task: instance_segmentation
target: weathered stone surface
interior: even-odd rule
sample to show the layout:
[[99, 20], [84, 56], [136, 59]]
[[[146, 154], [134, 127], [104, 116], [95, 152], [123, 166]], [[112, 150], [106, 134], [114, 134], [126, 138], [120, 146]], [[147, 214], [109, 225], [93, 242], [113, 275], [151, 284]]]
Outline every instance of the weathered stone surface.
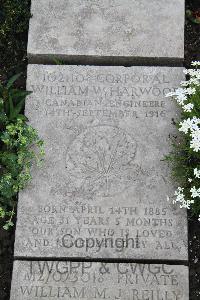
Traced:
[[38, 262], [18, 261], [14, 261], [14, 268], [11, 293], [11, 300], [54, 299], [110, 299], [133, 300], [179, 300], [189, 300], [188, 275], [188, 267], [184, 266], [170, 265], [147, 265], [131, 263], [116, 263], [80, 262], [42, 261]]
[[164, 97], [165, 93], [177, 87], [183, 78], [182, 68], [152, 67], [127, 67], [61, 66], [29, 65], [27, 89], [34, 91], [26, 102], [26, 115], [45, 141], [46, 153], [44, 165], [41, 169], [32, 168], [33, 180], [28, 188], [19, 194], [18, 217], [16, 233], [15, 256], [44, 257], [71, 257], [157, 259], [187, 260], [187, 224], [185, 211], [167, 202], [167, 194], [170, 198], [175, 190], [169, 178], [169, 170], [166, 162], [162, 161], [165, 155], [169, 153], [170, 137], [175, 129], [171, 118], [176, 118], [176, 106], [172, 100]]
[[51, 55], [64, 59], [70, 63], [74, 62], [77, 64], [96, 63], [101, 62], [121, 64], [128, 62], [140, 61], [145, 62], [162, 60], [169, 63], [168, 59], [183, 60], [184, 56], [184, 0], [121, 0], [36, 0], [32, 0], [32, 12], [33, 16], [30, 21], [30, 25], [28, 49], [28, 57], [34, 62], [49, 61]]

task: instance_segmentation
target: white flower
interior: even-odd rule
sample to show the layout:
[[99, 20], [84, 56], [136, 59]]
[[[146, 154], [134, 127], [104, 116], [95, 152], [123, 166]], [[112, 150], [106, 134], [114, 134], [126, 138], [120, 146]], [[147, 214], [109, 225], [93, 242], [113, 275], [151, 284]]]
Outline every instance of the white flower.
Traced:
[[191, 119], [192, 124], [191, 129], [190, 127], [191, 131], [198, 131], [199, 130], [199, 126], [198, 126], [200, 123], [200, 118], [194, 117]]
[[190, 148], [194, 150], [196, 152], [198, 152], [200, 149], [200, 128], [196, 128], [198, 129], [192, 131], [191, 135], [192, 139], [190, 143]]
[[[183, 192], [184, 190], [184, 188], [178, 187], [174, 194], [176, 196], [173, 200], [172, 202], [173, 204], [180, 203], [180, 208], [185, 208], [190, 209], [191, 204], [195, 203], [194, 202], [193, 198], [192, 200], [185, 200], [185, 196]], [[169, 199], [169, 197], [166, 198]]]
[[187, 134], [189, 129], [190, 129], [190, 126], [187, 120], [184, 120], [182, 123], [181, 121], [179, 125], [181, 126], [179, 129], [179, 131], [184, 132], [186, 134]]
[[189, 209], [189, 206], [187, 206], [187, 201], [184, 200], [182, 203], [181, 205], [180, 203], [180, 208], [185, 208]]
[[[198, 86], [200, 86], [200, 68], [197, 68], [200, 64], [200, 61], [194, 61], [191, 65], [197, 67], [193, 69], [184, 70], [184, 72], [190, 79], [181, 82], [181, 87], [167, 94], [166, 97], [174, 97], [179, 105], [181, 106], [184, 112], [191, 112], [194, 108], [194, 104], [190, 100], [191, 96], [197, 93]], [[200, 151], [200, 118], [195, 116], [192, 118], [183, 119], [179, 124], [179, 131], [189, 135], [188, 136], [189, 140], [191, 149], [196, 152]], [[190, 199], [186, 199], [184, 188], [180, 187], [179, 186], [175, 192], [173, 197], [166, 197], [168, 202], [171, 198], [173, 204], [179, 204], [180, 208], [185, 208], [190, 209], [191, 205], [195, 203], [197, 197], [200, 201], [200, 187], [196, 187], [193, 183], [190, 189]], [[200, 170], [196, 164], [197, 167], [194, 170], [194, 177], [188, 178], [188, 182], [191, 183], [196, 178], [200, 178]], [[200, 222], [200, 214], [198, 219]]]
[[198, 220], [199, 222], [200, 220], [200, 214]]
[[187, 75], [189, 70], [188, 69], [184, 69], [183, 72], [183, 73]]
[[199, 86], [200, 84], [200, 78], [190, 78], [189, 83], [189, 84], [193, 84], [197, 86]]
[[200, 151], [200, 141], [196, 140], [192, 140], [190, 144], [190, 148], [193, 149], [194, 152], [196, 152]]
[[179, 200], [184, 199], [183, 189], [184, 191], [184, 189], [180, 187], [178, 187], [176, 191], [174, 193], [175, 196], [177, 196], [176, 199], [176, 201], [181, 201]]
[[[174, 96], [177, 101], [180, 105], [183, 105], [184, 101], [188, 100], [187, 99], [186, 93], [187, 95], [187, 90], [188, 89], [178, 88], [173, 92], [168, 93], [164, 96], [167, 97], [172, 97]], [[189, 92], [193, 92], [191, 91], [189, 90]]]
[[185, 87], [189, 86], [189, 80], [187, 81], [182, 81], [181, 80], [180, 85]]
[[185, 91], [186, 94], [191, 95], [196, 93], [196, 89], [194, 88], [188, 87], [190, 88], [186, 88]]
[[187, 118], [189, 119], [186, 119], [179, 123], [179, 124], [181, 127], [180, 126], [179, 131], [181, 131], [185, 133], [186, 135], [188, 132], [188, 131], [193, 129], [194, 122], [193, 119]]
[[174, 92], [170, 92], [165, 95], [165, 97], [172, 97], [174, 96], [179, 105], [184, 105], [184, 103], [187, 99], [187, 95], [190, 95], [195, 94], [196, 90], [195, 88], [188, 87], [186, 86], [188, 86], [187, 82], [183, 82], [182, 81], [182, 86], [183, 84], [183, 83], [185, 84], [183, 85], [187, 87], [188, 88], [177, 88]]
[[198, 73], [193, 74], [191, 75], [190, 73], [190, 79], [187, 81], [182, 81], [180, 84], [182, 85], [180, 86], [187, 87], [191, 85], [194, 85], [199, 86], [200, 84], [200, 70], [198, 70]]
[[188, 75], [190, 75], [190, 77], [194, 78], [198, 78], [199, 80], [200, 70], [198, 69], [188, 69], [187, 72]]
[[195, 200], [185, 200], [181, 203], [183, 204], [180, 204], [180, 208], [185, 208], [190, 209], [190, 205], [195, 202], [193, 201]]
[[178, 104], [182, 106], [183, 104], [184, 106], [184, 102], [187, 100], [187, 96], [183, 94], [181, 96], [181, 94], [177, 96], [176, 100]]
[[176, 95], [175, 92], [170, 92], [166, 94], [165, 97], [172, 97]]
[[196, 167], [194, 170], [194, 174], [196, 178], [200, 178], [200, 169], [199, 171]]
[[189, 119], [184, 120], [178, 124], [182, 127], [179, 128], [179, 131], [184, 132], [186, 135], [190, 129], [191, 132], [198, 130], [199, 129], [198, 124], [200, 123], [200, 119], [195, 117], [191, 118], [193, 119], [187, 118]]
[[191, 65], [194, 66], [200, 66], [200, 61], [192, 61]]
[[200, 188], [198, 189], [197, 190], [195, 186], [193, 186], [190, 190], [190, 191], [192, 194], [192, 198], [200, 197]]
[[179, 202], [183, 202], [184, 200], [184, 196], [183, 191], [184, 189], [180, 187], [178, 187], [174, 194], [176, 197], [176, 199], [172, 202], [174, 203]]
[[190, 103], [187, 104], [183, 106], [183, 110], [186, 112], [191, 112], [194, 106], [194, 104]]

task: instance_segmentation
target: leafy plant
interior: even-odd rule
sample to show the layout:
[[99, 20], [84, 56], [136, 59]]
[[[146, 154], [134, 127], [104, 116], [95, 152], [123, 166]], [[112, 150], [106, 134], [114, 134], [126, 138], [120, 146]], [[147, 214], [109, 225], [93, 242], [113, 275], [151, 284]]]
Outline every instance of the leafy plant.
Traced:
[[196, 69], [185, 70], [184, 73], [189, 76], [188, 80], [181, 82], [181, 88], [179, 88], [174, 92], [168, 94], [167, 97], [174, 97], [181, 108], [181, 119], [177, 126], [178, 130], [181, 132], [181, 136], [175, 139], [173, 143], [173, 151], [165, 158], [172, 163], [172, 174], [179, 185], [172, 198], [173, 203], [179, 203], [181, 208], [183, 207], [191, 210], [192, 214], [200, 217], [200, 69], [198, 69], [200, 62], [193, 62], [191, 66], [196, 66]]
[[192, 11], [188, 9], [187, 11], [186, 9], [186, 15], [190, 21], [196, 24], [200, 24], [200, 10]]
[[52, 59], [55, 64], [58, 65], [64, 65], [64, 61], [60, 59], [55, 56], [49, 58]]
[[12, 219], [14, 214], [15, 208], [17, 201], [17, 193], [24, 188], [31, 179], [30, 169], [34, 160], [36, 160], [38, 164], [40, 163], [44, 154], [43, 147], [43, 141], [39, 139], [37, 132], [33, 127], [27, 124], [27, 118], [22, 114], [26, 96], [30, 94], [30, 92], [18, 90], [13, 87], [14, 84], [21, 74], [19, 74], [14, 76], [4, 85], [0, 83], [0, 217], [5, 219], [4, 229], [7, 229], [13, 225]]

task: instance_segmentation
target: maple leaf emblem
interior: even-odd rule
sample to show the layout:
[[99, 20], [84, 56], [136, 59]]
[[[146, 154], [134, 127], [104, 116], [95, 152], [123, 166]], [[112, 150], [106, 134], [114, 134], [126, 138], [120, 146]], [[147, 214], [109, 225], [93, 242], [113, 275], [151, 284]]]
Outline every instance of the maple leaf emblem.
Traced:
[[68, 149], [66, 159], [66, 168], [69, 173], [74, 190], [75, 193], [91, 195], [103, 196], [104, 197], [112, 196], [121, 192], [130, 185], [137, 175], [139, 166], [133, 163], [136, 155], [137, 145], [136, 141], [128, 134], [123, 130], [117, 127], [105, 125], [98, 125], [100, 126], [90, 127], [78, 135]]

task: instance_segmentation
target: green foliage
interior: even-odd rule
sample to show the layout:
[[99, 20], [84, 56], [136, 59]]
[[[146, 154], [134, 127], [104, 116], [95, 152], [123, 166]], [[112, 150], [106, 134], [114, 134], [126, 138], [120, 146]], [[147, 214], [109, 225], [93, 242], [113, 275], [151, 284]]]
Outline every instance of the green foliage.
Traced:
[[186, 9], [186, 15], [188, 19], [192, 22], [196, 24], [200, 24], [200, 10], [194, 11], [192, 11], [188, 9], [187, 11]]
[[64, 65], [64, 61], [60, 59], [55, 56], [51, 57], [51, 58], [56, 65]]
[[16, 205], [16, 197], [18, 192], [23, 189], [31, 179], [31, 175], [30, 172], [32, 164], [35, 159], [39, 165], [44, 154], [43, 147], [43, 142], [39, 138], [37, 132], [34, 128], [27, 124], [27, 119], [22, 113], [26, 96], [31, 93], [19, 90], [13, 88], [14, 82], [19, 78], [20, 74], [14, 76], [4, 85], [0, 84], [0, 218], [4, 218], [6, 222], [3, 229], [7, 229], [13, 225], [12, 218], [14, 214], [14, 209]]
[[30, 94], [30, 92], [18, 90], [13, 88], [13, 85], [18, 78], [19, 78], [21, 74], [17, 74], [11, 78], [5, 86], [3, 86], [0, 82], [0, 128], [9, 122], [11, 122], [17, 119], [22, 118], [20, 119], [25, 119], [24, 115], [23, 115], [19, 113], [23, 110], [25, 99], [25, 97]]
[[30, 16], [30, 0], [1, 0], [0, 3], [0, 65], [0, 69], [3, 75], [7, 74], [11, 75], [15, 72], [19, 72], [24, 67], [22, 67], [26, 58], [27, 39], [27, 35]]

